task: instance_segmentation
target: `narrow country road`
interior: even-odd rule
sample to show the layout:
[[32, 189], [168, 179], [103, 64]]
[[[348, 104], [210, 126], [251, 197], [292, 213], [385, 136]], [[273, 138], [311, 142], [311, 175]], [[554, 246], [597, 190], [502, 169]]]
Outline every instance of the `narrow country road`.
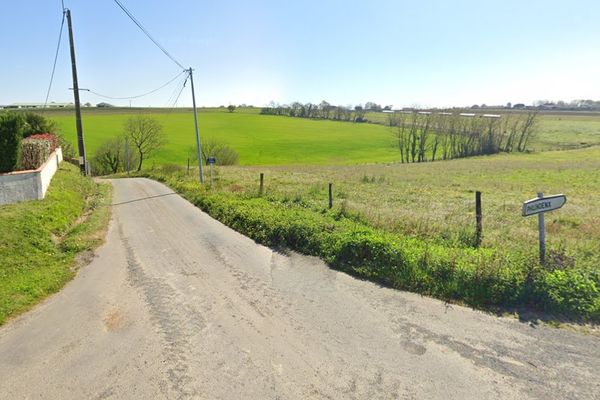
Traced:
[[497, 317], [412, 294], [385, 288], [331, 270], [316, 258], [274, 252], [216, 222], [163, 185], [147, 179], [113, 180], [115, 189], [112, 221], [106, 242], [89, 265], [81, 269], [77, 277], [62, 290], [34, 310], [0, 328], [0, 399], [533, 399], [600, 399], [600, 338]]

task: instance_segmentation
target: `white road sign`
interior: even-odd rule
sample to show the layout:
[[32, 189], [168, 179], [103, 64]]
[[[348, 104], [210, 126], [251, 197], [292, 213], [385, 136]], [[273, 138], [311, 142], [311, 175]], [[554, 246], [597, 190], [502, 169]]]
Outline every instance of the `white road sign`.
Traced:
[[550, 211], [558, 209], [562, 207], [566, 202], [566, 196], [562, 194], [532, 199], [523, 203], [522, 216], [528, 216]]

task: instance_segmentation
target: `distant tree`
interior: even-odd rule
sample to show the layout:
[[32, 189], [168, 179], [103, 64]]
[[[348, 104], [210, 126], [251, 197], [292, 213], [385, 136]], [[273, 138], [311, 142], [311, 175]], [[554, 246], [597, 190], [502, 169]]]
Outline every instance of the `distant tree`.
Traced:
[[137, 152], [138, 158], [137, 172], [141, 170], [143, 161], [159, 149], [166, 143], [166, 139], [163, 133], [162, 127], [158, 121], [148, 116], [139, 115], [128, 119], [125, 123], [124, 127], [124, 131], [130, 142]]
[[321, 112], [321, 116], [326, 119], [329, 119], [332, 108], [331, 104], [324, 100], [319, 104], [319, 109]]
[[101, 102], [96, 105], [96, 107], [103, 108], [110, 107], [114, 107], [113, 105], [105, 102]]
[[93, 105], [89, 102], [87, 102], [83, 105], [86, 107], [90, 107]]
[[512, 109], [512, 104], [513, 103], [509, 102], [506, 104], [506, 108], [510, 109], [511, 107]]
[[227, 108], [227, 110], [231, 113], [233, 113], [235, 111], [236, 107], [235, 105], [229, 105]]
[[365, 117], [366, 110], [361, 106], [363, 105], [358, 105], [354, 107], [355, 115], [355, 122], [364, 122], [365, 120], [364, 115]]
[[364, 107], [366, 111], [373, 111], [378, 112], [382, 110], [382, 106], [373, 102], [367, 102]]

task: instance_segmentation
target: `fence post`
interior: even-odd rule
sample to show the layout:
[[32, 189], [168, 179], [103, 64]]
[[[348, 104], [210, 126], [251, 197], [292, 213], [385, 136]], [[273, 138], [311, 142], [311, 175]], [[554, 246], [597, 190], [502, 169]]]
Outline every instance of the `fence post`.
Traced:
[[262, 195], [263, 195], [264, 191], [264, 173], [260, 173], [260, 181], [259, 194]]
[[476, 190], [475, 195], [476, 208], [475, 212], [476, 216], [476, 247], [480, 247], [482, 240], [482, 211], [481, 196], [481, 192]]
[[329, 202], [329, 208], [331, 209], [333, 206], [333, 200], [332, 187], [332, 183], [330, 183], [328, 184]]
[[187, 175], [189, 175], [190, 171], [190, 159], [188, 156], [187, 161]]

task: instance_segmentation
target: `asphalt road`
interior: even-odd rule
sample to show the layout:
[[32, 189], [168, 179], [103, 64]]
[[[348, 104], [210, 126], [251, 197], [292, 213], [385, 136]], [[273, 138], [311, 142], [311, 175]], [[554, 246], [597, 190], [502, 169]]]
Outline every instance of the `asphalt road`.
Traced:
[[274, 252], [223, 226], [159, 183], [144, 179], [115, 180], [114, 210], [106, 244], [99, 248], [96, 256], [60, 293], [0, 329], [0, 399], [12, 399], [344, 399], [600, 399], [600, 337], [501, 318], [413, 294], [392, 290], [333, 271], [316, 258]]

